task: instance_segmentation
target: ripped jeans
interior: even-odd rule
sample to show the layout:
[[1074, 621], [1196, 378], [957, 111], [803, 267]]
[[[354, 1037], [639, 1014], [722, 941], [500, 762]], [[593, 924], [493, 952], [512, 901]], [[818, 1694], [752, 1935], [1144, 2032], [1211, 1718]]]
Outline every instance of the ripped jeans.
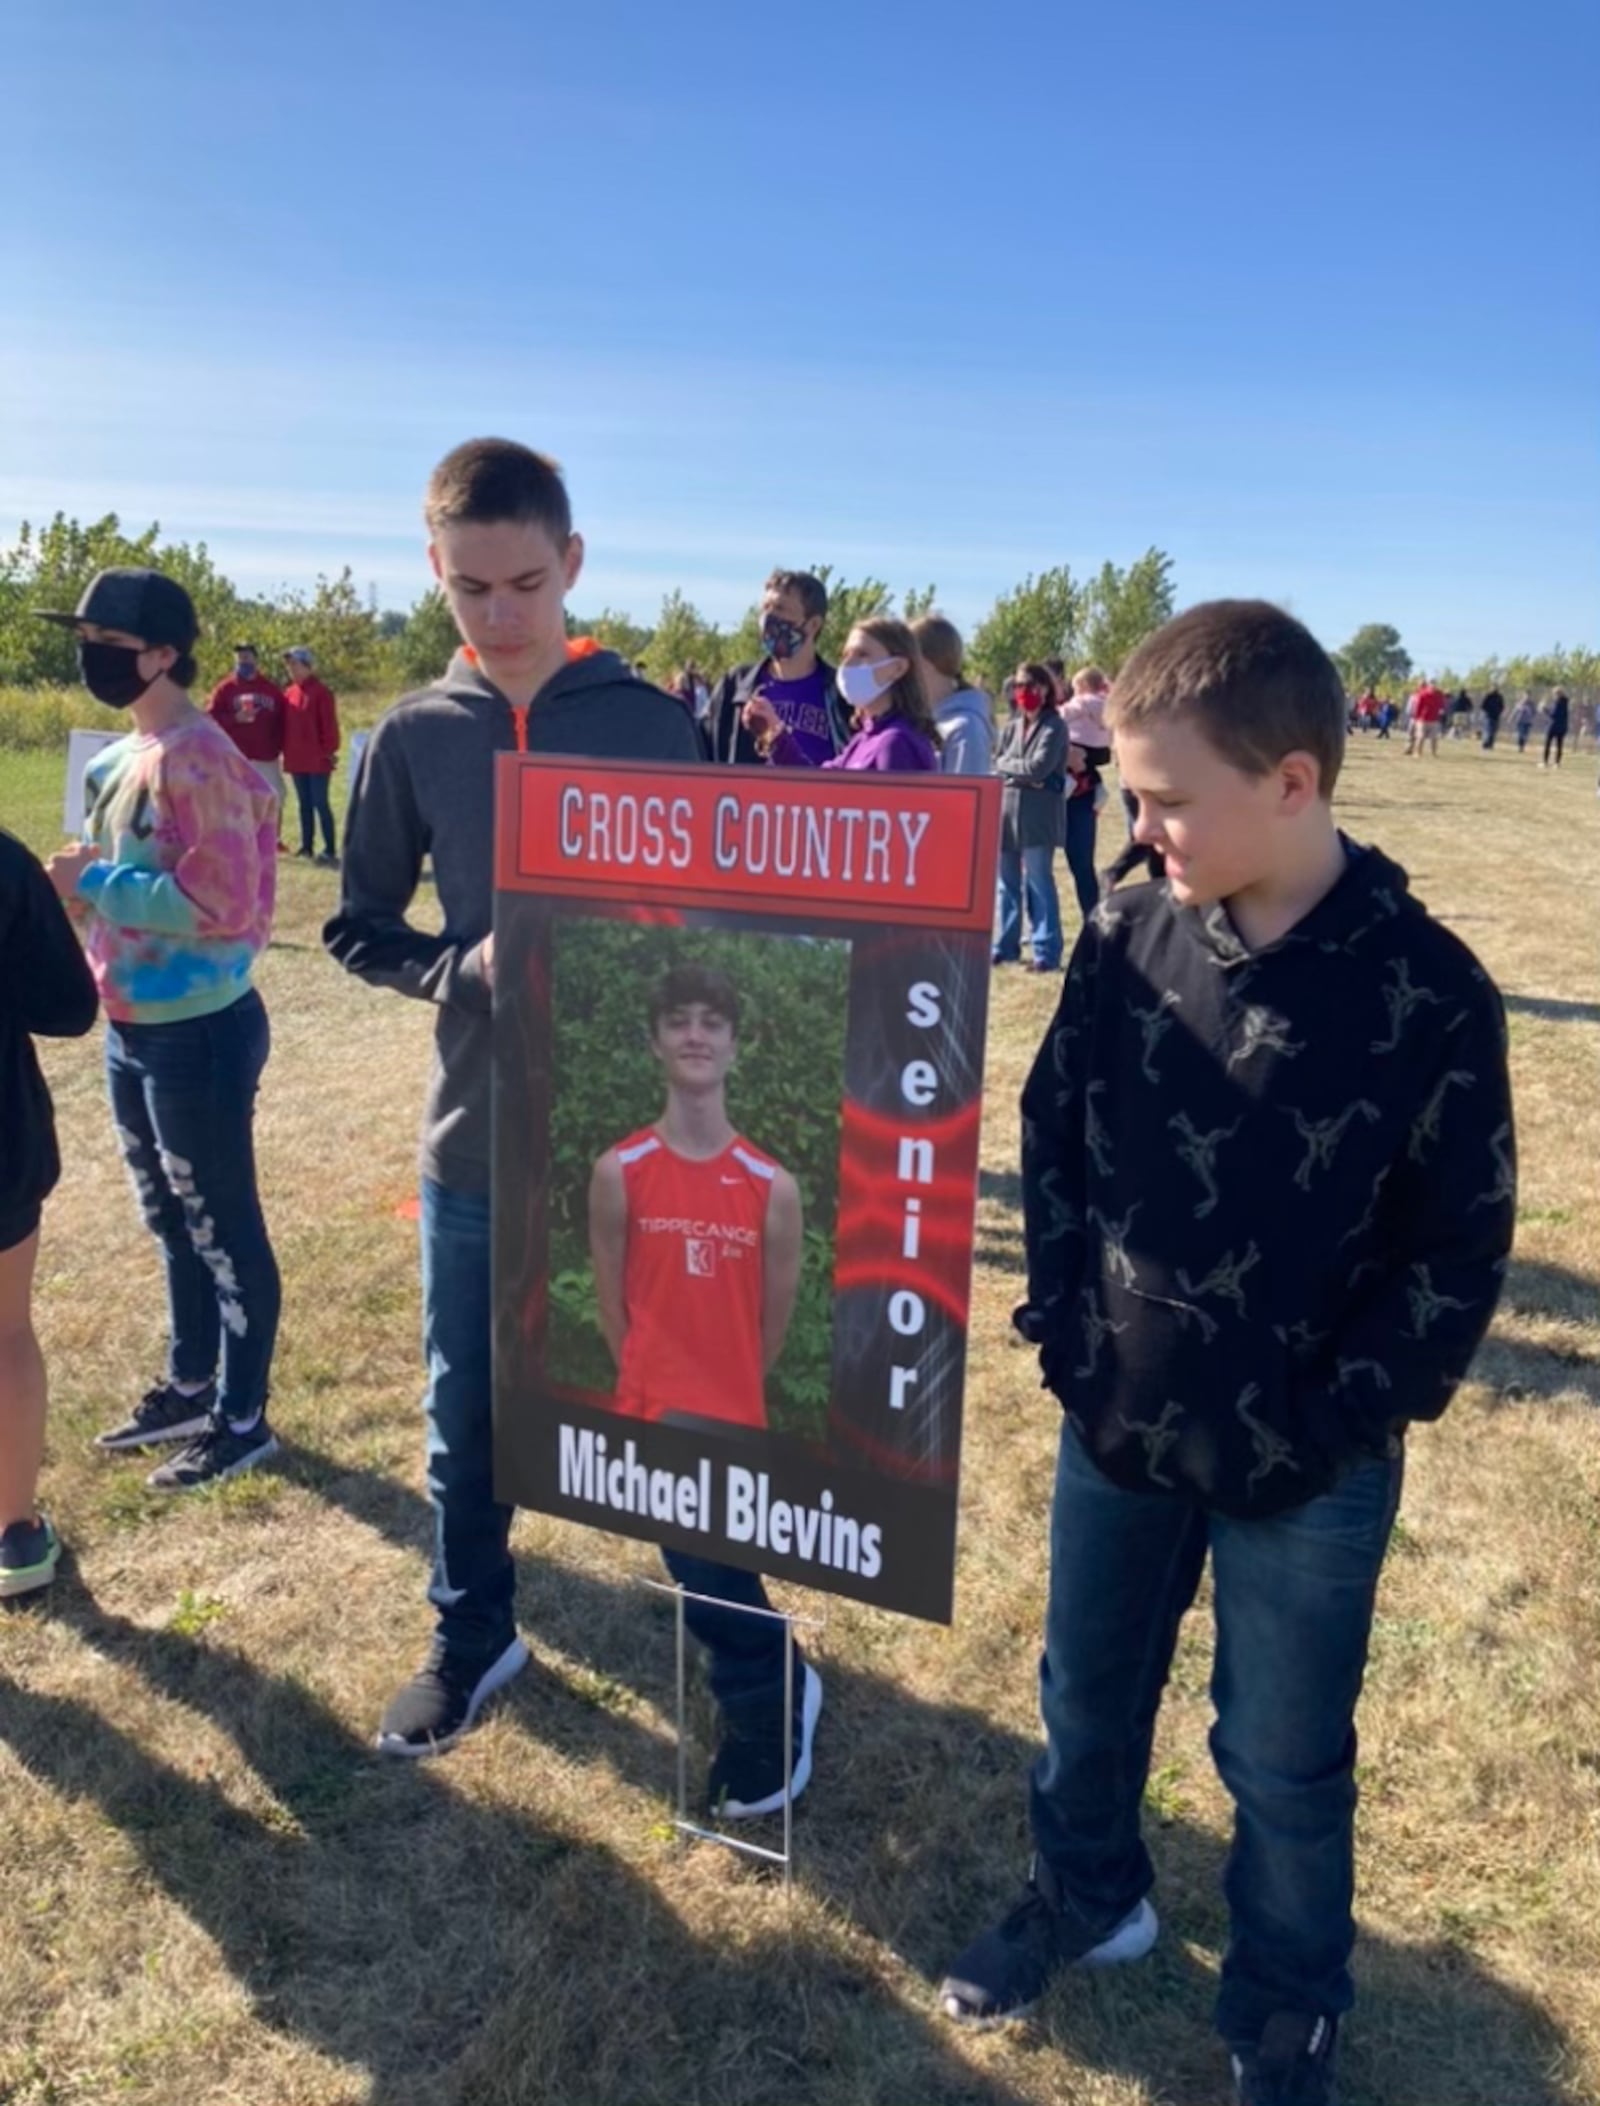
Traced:
[[261, 999], [253, 990], [223, 1010], [197, 1018], [154, 1024], [107, 1022], [107, 1075], [113, 1121], [145, 1223], [164, 1252], [170, 1320], [169, 1381], [203, 1383], [220, 1374], [217, 1413], [239, 1427], [253, 1421], [265, 1408], [280, 1307], [280, 1280], [257, 1193], [252, 1127], [256, 1090], [271, 1044], [268, 1021]]

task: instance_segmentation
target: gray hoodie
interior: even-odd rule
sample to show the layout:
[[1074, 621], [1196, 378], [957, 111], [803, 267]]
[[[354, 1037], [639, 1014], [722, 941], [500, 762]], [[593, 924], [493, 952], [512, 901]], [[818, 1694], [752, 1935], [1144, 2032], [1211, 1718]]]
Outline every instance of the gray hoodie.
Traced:
[[[489, 1187], [492, 994], [481, 951], [493, 923], [494, 779], [496, 755], [517, 750], [514, 716], [506, 697], [459, 651], [439, 684], [398, 701], [379, 721], [363, 755], [347, 822], [339, 910], [323, 930], [332, 957], [369, 983], [438, 1004], [435, 1059], [423, 1124], [421, 1167], [424, 1177], [459, 1191], [484, 1192]], [[534, 752], [672, 762], [700, 761], [699, 738], [683, 705], [636, 677], [615, 653], [603, 651], [570, 662], [538, 693], [527, 713], [527, 748]], [[444, 928], [435, 936], [414, 928], [405, 917], [431, 854]]]
[[936, 721], [943, 738], [941, 765], [943, 773], [989, 775], [993, 773], [994, 733], [989, 698], [980, 690], [965, 688], [954, 691], [936, 711]]

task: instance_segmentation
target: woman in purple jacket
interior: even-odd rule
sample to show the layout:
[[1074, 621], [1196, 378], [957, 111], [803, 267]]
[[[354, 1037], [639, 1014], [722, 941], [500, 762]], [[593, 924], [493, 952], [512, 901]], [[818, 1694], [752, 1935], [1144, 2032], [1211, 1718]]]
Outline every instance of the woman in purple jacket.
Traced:
[[[923, 684], [915, 639], [906, 624], [887, 616], [871, 616], [857, 623], [851, 630], [837, 670], [838, 686], [855, 713], [858, 729], [840, 753], [822, 765], [828, 768], [890, 772], [935, 771], [939, 768], [939, 735]], [[744, 706], [743, 721], [764, 758], [780, 766], [810, 765], [800, 744], [781, 726], [772, 705], [758, 693]]]

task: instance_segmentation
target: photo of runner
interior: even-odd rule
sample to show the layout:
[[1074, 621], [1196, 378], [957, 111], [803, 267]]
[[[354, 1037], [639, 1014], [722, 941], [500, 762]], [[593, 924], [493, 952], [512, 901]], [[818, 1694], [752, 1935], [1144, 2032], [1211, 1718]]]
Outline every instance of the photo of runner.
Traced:
[[798, 1293], [802, 1244], [802, 1201], [793, 1175], [739, 1134], [727, 1116], [725, 1084], [737, 1054], [740, 1002], [733, 980], [715, 969], [692, 964], [672, 968], [658, 982], [649, 1003], [649, 1044], [663, 1071], [666, 1103], [655, 1122], [606, 1150], [595, 1165], [589, 1193], [589, 1231], [600, 1323], [619, 1370], [612, 1406], [631, 1416], [689, 1427], [766, 1431], [765, 1376], [782, 1352]]
[[850, 943], [844, 939], [634, 925], [567, 915], [553, 923], [554, 1038], [550, 1118], [550, 1379], [594, 1404], [638, 1420], [724, 1434], [782, 1434], [819, 1446], [826, 1436], [832, 1370], [835, 1230], [838, 1208], [840, 1120]]

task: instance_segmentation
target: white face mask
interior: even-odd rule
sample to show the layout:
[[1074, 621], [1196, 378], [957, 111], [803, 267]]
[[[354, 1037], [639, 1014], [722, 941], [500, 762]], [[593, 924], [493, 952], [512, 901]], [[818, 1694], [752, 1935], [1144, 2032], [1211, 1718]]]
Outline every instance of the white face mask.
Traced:
[[[858, 710], [869, 707], [882, 698], [886, 690], [899, 675], [900, 660], [891, 659], [868, 663], [846, 664], [839, 666], [837, 676], [842, 694], [851, 707]], [[880, 674], [889, 674], [889, 678], [880, 684]]]

